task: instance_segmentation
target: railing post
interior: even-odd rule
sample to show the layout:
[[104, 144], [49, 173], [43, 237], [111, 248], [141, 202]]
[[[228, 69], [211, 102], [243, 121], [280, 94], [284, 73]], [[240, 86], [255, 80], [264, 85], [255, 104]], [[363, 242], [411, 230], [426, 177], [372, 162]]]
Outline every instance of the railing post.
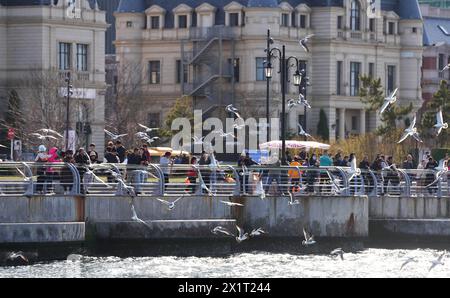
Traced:
[[81, 195], [81, 181], [79, 172], [75, 165], [71, 164], [72, 163], [67, 163], [68, 168], [71, 170], [73, 177], [72, 189], [70, 194], [73, 195]]

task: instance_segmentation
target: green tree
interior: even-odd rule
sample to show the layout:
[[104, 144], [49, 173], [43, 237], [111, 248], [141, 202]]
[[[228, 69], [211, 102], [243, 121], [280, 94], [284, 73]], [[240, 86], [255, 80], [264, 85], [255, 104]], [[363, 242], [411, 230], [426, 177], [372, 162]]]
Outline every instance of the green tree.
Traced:
[[165, 123], [165, 128], [161, 132], [161, 136], [169, 137], [174, 135], [174, 131], [171, 130], [172, 123], [175, 119], [180, 118], [187, 118], [190, 122], [193, 130], [194, 113], [193, 115], [193, 101], [191, 97], [184, 96], [176, 100], [174, 105], [167, 115]]
[[[361, 86], [359, 92], [361, 102], [367, 105], [369, 111], [376, 112], [383, 106], [385, 98], [380, 78], [376, 79], [369, 76], [360, 76]], [[379, 128], [378, 126], [376, 133], [380, 136], [389, 136], [393, 130], [391, 129], [397, 127], [397, 121], [404, 120], [404, 118], [412, 112], [413, 108], [412, 102], [409, 106], [401, 106], [396, 103], [387, 108], [385, 112], [380, 116], [382, 124]]]
[[422, 122], [422, 128], [424, 137], [429, 138], [435, 139], [438, 145], [443, 146], [447, 145], [449, 140], [448, 133], [447, 131], [443, 131], [436, 139], [436, 132], [433, 127], [436, 123], [436, 114], [441, 110], [442, 110], [444, 122], [449, 122], [450, 112], [450, 94], [449, 87], [447, 81], [441, 80], [439, 90], [434, 94], [432, 99], [425, 103], [424, 108], [426, 110], [423, 115]]
[[325, 112], [322, 108], [320, 111], [318, 127], [317, 129], [318, 135], [319, 136], [323, 139], [325, 140], [329, 140], [329, 133], [328, 120]]

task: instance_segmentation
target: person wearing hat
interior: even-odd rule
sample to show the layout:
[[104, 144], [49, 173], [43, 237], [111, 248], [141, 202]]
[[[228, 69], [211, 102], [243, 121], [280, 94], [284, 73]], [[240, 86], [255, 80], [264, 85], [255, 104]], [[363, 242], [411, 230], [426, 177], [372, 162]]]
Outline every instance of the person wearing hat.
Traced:
[[90, 159], [93, 164], [99, 163], [98, 158], [98, 154], [95, 149], [96, 145], [92, 143], [92, 144], [89, 145], [89, 151], [87, 152]]

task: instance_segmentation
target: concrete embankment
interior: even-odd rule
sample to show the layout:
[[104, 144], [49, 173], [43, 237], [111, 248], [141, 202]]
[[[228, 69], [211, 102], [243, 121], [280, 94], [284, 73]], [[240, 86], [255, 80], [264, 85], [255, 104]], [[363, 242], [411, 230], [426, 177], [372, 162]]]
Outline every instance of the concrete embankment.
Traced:
[[446, 238], [450, 237], [450, 198], [420, 197], [381, 197], [377, 198], [370, 198], [370, 228], [371, 236], [376, 237], [386, 237], [390, 236], [405, 237], [416, 237], [420, 238], [433, 237], [439, 237]]

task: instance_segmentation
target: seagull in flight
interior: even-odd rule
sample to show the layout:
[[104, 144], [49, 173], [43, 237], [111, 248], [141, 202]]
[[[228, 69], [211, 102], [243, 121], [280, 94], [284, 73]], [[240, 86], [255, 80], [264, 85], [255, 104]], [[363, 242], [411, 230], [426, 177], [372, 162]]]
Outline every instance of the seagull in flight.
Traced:
[[9, 148], [5, 146], [0, 144], [0, 148]]
[[245, 127], [245, 124], [239, 124], [235, 123], [234, 125], [233, 123], [233, 128], [239, 130]]
[[237, 118], [242, 119], [243, 119], [238, 112], [238, 109], [234, 107], [233, 108], [233, 104], [232, 106], [231, 104], [227, 106], [226, 109], [227, 112], [235, 114]]
[[446, 70], [450, 69], [450, 63], [448, 64], [441, 70], [440, 71], [441, 73], [445, 71]]
[[194, 140], [194, 144], [198, 145], [202, 145], [204, 141], [205, 137], [197, 138], [199, 137], [194, 136], [195, 137], [192, 137], [193, 142]]
[[288, 203], [290, 206], [295, 205], [299, 205], [300, 203], [300, 202], [297, 198], [294, 202], [294, 200], [292, 192], [288, 192], [289, 196], [289, 201]]
[[340, 182], [342, 182], [342, 180], [336, 178], [328, 171], [327, 170], [327, 174], [332, 184], [332, 188], [335, 195], [339, 195], [341, 194], [348, 189], [349, 189], [349, 187], [343, 188], [340, 186]]
[[313, 138], [310, 134], [306, 133], [301, 124], [298, 124], [299, 130], [299, 131], [298, 135], [300, 136], [304, 136], [308, 138], [310, 138], [314, 140], [315, 140], [314, 137]]
[[309, 109], [313, 108], [311, 106], [303, 94], [299, 94], [299, 104], [300, 104], [308, 108]]
[[138, 127], [139, 126], [144, 129], [145, 129], [145, 132], [148, 133], [154, 131], [159, 130], [159, 128], [150, 128], [144, 125], [138, 123]]
[[434, 185], [440, 181], [443, 177], [445, 175], [448, 173], [448, 165], [446, 160], [442, 159], [443, 160], [440, 160], [438, 167], [435, 168], [436, 171], [435, 176], [436, 177], [434, 181], [427, 186], [425, 187], [428, 188]]
[[436, 260], [432, 260], [431, 262], [432, 264], [430, 268], [429, 267], [429, 271], [430, 271], [435, 267], [438, 265], [444, 265], [443, 258], [446, 254], [448, 252], [444, 251]]
[[53, 134], [59, 137], [59, 138], [63, 138], [63, 135], [62, 135], [55, 131], [51, 129], [42, 129], [38, 130], [38, 131], [43, 133], [47, 135], [52, 134]]
[[116, 140], [121, 139], [119, 138], [129, 135], [127, 134], [118, 134], [120, 135], [114, 134], [112, 133], [105, 129], [104, 128], [104, 132], [113, 140]]
[[149, 224], [138, 217], [136, 212], [135, 209], [133, 202], [131, 205], [132, 216], [131, 218], [133, 221], [142, 223], [148, 227], [151, 228], [151, 226]]
[[444, 130], [448, 129], [448, 123], [444, 123], [442, 110], [440, 110], [436, 115], [437, 124], [434, 125], [434, 126], [438, 131], [437, 130], [437, 135], [438, 137], [444, 128]]
[[150, 137], [145, 137], [143, 138], [142, 139], [142, 140], [150, 144], [154, 142], [159, 139], [160, 139], [159, 137], [155, 137], [149, 138]]
[[397, 101], [397, 97], [396, 95], [398, 91], [398, 88], [396, 88], [389, 96], [384, 99], [384, 103], [380, 111], [380, 115], [382, 115], [388, 107], [388, 106], [393, 104]]
[[236, 138], [236, 137], [232, 132], [226, 133], [223, 132], [223, 130], [217, 130], [212, 132], [214, 133], [212, 134], [217, 134], [221, 136], [222, 137], [226, 137], [231, 136], [232, 138]]
[[405, 129], [405, 131], [402, 137], [398, 143], [399, 144], [406, 140], [407, 138], [411, 136], [412, 137], [417, 141], [421, 143], [423, 143], [423, 142], [420, 138], [419, 134], [416, 127], [415, 128], [416, 124], [417, 116], [415, 116], [409, 128]]
[[185, 197], [183, 196], [179, 196], [181, 197], [178, 197], [175, 201], [171, 202], [161, 199], [157, 198], [157, 200], [164, 204], [168, 206], [168, 210], [172, 211], [175, 207], [176, 202], [177, 202], [181, 199]]
[[301, 101], [293, 99], [289, 99], [288, 102], [288, 106], [289, 110], [290, 110], [301, 103], [299, 102]]
[[317, 243], [316, 242], [314, 239], [314, 236], [309, 234], [303, 227], [303, 233], [305, 240], [302, 241], [302, 244], [305, 246], [313, 245]]
[[234, 235], [226, 229], [221, 226], [219, 226], [215, 227], [212, 231], [212, 233], [217, 235], [218, 233], [222, 233], [228, 236], [234, 237]]
[[213, 193], [207, 186], [204, 182], [202, 182], [201, 187], [201, 188], [207, 192], [209, 196], [213, 196], [214, 195]]
[[415, 263], [419, 262], [415, 259], [417, 258], [412, 257], [408, 257], [410, 258], [405, 259], [402, 265], [401, 266], [400, 270], [401, 270], [408, 264], [412, 262], [417, 262]]
[[354, 177], [362, 175], [361, 174], [361, 169], [357, 168], [357, 166], [356, 157], [354, 157], [351, 162], [351, 167], [349, 172], [350, 176], [348, 179], [349, 183]]
[[54, 136], [50, 135], [42, 135], [38, 133], [31, 133], [30, 135], [34, 136], [40, 140], [49, 140], [47, 139], [57, 140], [58, 138]]
[[244, 230], [238, 226], [236, 224], [236, 227], [238, 231], [238, 236], [236, 236], [236, 239], [238, 243], [242, 243], [241, 242], [246, 240], [250, 238], [249, 237], [248, 233], [244, 233]]
[[266, 232], [261, 228], [256, 229], [252, 230], [252, 231], [249, 236], [252, 237], [261, 236], [262, 234], [266, 234]]
[[314, 35], [315, 34], [310, 34], [303, 38], [299, 41], [300, 46], [307, 52], [309, 52], [310, 51], [307, 44], [309, 41]]
[[238, 203], [226, 201], [222, 201], [222, 199], [220, 202], [228, 206], [232, 207], [237, 206], [242, 207], [245, 205]]
[[330, 253], [333, 256], [340, 256], [341, 260], [344, 260], [343, 254], [344, 256], [344, 250], [343, 252], [342, 248], [338, 248], [334, 250]]

